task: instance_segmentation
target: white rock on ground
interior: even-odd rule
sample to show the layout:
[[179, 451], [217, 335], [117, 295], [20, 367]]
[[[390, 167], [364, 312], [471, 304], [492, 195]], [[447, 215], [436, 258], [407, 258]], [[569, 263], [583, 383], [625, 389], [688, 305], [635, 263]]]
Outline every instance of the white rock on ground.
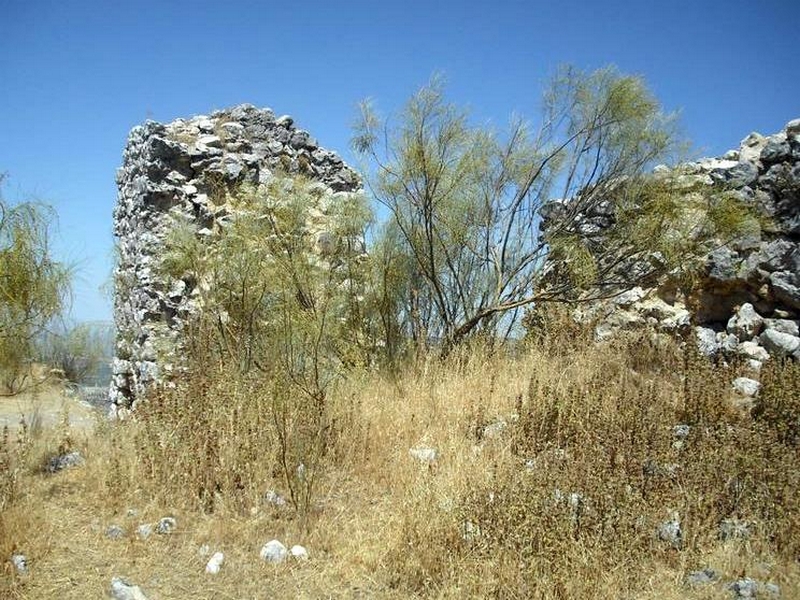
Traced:
[[734, 391], [743, 396], [750, 398], [755, 397], [758, 393], [761, 387], [761, 383], [753, 379], [745, 377], [737, 377], [732, 383]]
[[206, 573], [211, 574], [218, 574], [224, 561], [224, 554], [221, 552], [215, 552], [211, 557], [207, 563], [205, 570]]
[[286, 507], [287, 503], [286, 499], [279, 493], [274, 490], [270, 489], [264, 494], [263, 498], [265, 503], [270, 504], [278, 508], [282, 508]]
[[125, 535], [125, 531], [120, 525], [112, 524], [107, 528], [105, 532], [105, 536], [110, 539], [122, 539]]
[[416, 447], [409, 450], [410, 455], [421, 462], [432, 463], [436, 462], [438, 460], [439, 454], [435, 448], [425, 447]]
[[276, 564], [284, 562], [288, 556], [288, 552], [285, 546], [279, 540], [272, 540], [263, 545], [259, 556], [264, 560]]
[[158, 534], [169, 534], [173, 532], [177, 525], [176, 519], [172, 517], [164, 517], [160, 519], [155, 529]]
[[123, 579], [118, 577], [113, 577], [111, 585], [111, 597], [115, 600], [148, 600], [147, 598], [138, 586], [131, 584]]
[[661, 523], [658, 528], [657, 533], [659, 539], [671, 545], [673, 548], [680, 549], [682, 545], [682, 536], [683, 534], [679, 516], [673, 512], [670, 519]]
[[307, 550], [304, 546], [298, 545], [293, 545], [290, 550], [290, 553], [292, 557], [298, 560], [309, 560], [309, 555]]
[[153, 525], [149, 524], [141, 524], [136, 528], [136, 533], [139, 538], [143, 540], [147, 539], [153, 532]]
[[46, 468], [47, 472], [51, 473], [55, 473], [65, 469], [79, 466], [83, 464], [84, 460], [82, 456], [79, 452], [75, 451], [51, 457]]
[[27, 572], [27, 557], [22, 554], [13, 554], [10, 559], [11, 562], [18, 573], [23, 574]]

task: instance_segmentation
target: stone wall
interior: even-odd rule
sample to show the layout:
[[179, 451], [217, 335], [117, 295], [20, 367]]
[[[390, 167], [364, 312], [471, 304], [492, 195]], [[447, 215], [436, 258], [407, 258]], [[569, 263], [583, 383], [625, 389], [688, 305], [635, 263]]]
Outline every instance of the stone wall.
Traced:
[[[666, 277], [651, 287], [636, 287], [608, 301], [594, 303], [576, 313], [576, 318], [596, 323], [595, 337], [604, 340], [618, 330], [649, 327], [666, 332], [692, 332], [701, 351], [709, 357], [744, 357], [756, 371], [770, 355], [800, 359], [800, 118], [787, 124], [783, 131], [769, 136], [753, 133], [745, 138], [738, 149], [729, 151], [723, 156], [680, 165], [674, 170], [657, 166], [655, 176], [678, 177], [678, 183], [712, 185], [732, 191], [764, 217], [760, 232], [721, 247], [707, 257], [704, 271], [690, 298], [682, 296]], [[579, 221], [578, 232], [591, 244], [613, 221], [613, 208], [603, 203]], [[545, 216], [563, 211], [564, 202], [545, 210]]]
[[168, 229], [176, 217], [183, 217], [196, 225], [197, 235], [208, 235], [229, 214], [222, 197], [241, 183], [262, 184], [276, 173], [301, 174], [324, 185], [335, 203], [337, 193], [355, 192], [361, 188], [360, 178], [335, 153], [321, 148], [308, 132], [295, 127], [290, 116], [276, 117], [270, 109], [259, 109], [250, 105], [241, 105], [233, 108], [166, 124], [149, 121], [131, 130], [123, 156], [123, 165], [117, 172], [118, 199], [114, 212], [114, 230], [118, 251], [115, 273], [115, 297], [114, 314], [117, 338], [110, 395], [113, 412], [129, 407], [158, 380], [165, 365], [158, 363], [163, 350], [179, 344], [183, 325], [195, 306], [194, 282], [179, 280], [167, 284], [158, 272], [158, 263]]

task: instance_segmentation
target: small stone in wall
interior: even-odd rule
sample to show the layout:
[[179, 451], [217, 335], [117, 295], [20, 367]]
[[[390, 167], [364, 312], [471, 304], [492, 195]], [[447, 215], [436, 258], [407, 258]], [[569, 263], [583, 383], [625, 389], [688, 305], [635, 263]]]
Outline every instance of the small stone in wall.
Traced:
[[741, 355], [753, 360], [763, 362], [769, 359], [769, 353], [755, 341], [744, 341], [737, 348], [737, 352]]
[[697, 327], [695, 330], [695, 335], [697, 347], [700, 353], [708, 357], [712, 357], [717, 354], [719, 348], [717, 340], [716, 332], [712, 329], [705, 327]]
[[795, 336], [800, 336], [800, 326], [797, 321], [785, 318], [773, 318], [769, 319], [765, 319], [765, 324], [766, 328], [775, 330]]
[[744, 341], [749, 340], [760, 334], [764, 326], [764, 320], [755, 310], [752, 304], [748, 303], [744, 303], [739, 308], [735, 315], [730, 318], [727, 324], [727, 332], [736, 336], [740, 340]]
[[766, 350], [772, 354], [779, 356], [789, 356], [796, 352], [800, 347], [800, 337], [796, 336], [773, 329], [767, 329], [761, 335], [759, 339]]
[[617, 306], [626, 307], [630, 306], [644, 298], [645, 294], [644, 290], [638, 286], [626, 291], [615, 298], [614, 302]]

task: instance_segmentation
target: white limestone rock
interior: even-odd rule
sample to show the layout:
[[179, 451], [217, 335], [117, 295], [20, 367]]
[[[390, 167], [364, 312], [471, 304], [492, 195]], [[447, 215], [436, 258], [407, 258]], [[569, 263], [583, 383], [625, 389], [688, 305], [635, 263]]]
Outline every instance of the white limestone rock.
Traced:
[[304, 546], [300, 545], [293, 545], [290, 550], [291, 556], [296, 560], [305, 561], [309, 559], [309, 554], [307, 550]]
[[272, 540], [263, 545], [260, 552], [260, 556], [262, 560], [275, 564], [283, 563], [287, 559], [288, 553], [287, 549], [279, 540]]
[[119, 577], [112, 578], [110, 594], [113, 600], [148, 600], [144, 593], [142, 591], [139, 586], [134, 585]]
[[429, 447], [417, 447], [409, 449], [409, 454], [415, 459], [421, 462], [431, 464], [437, 462], [439, 458], [439, 453], [437, 449]]
[[766, 329], [759, 337], [760, 342], [769, 353], [779, 356], [789, 356], [796, 352], [800, 347], [800, 337], [779, 331], [775, 329]]
[[208, 561], [206, 565], [205, 572], [208, 574], [218, 574], [224, 561], [224, 554], [221, 552], [215, 552]]
[[683, 533], [679, 516], [676, 512], [672, 512], [669, 519], [660, 524], [657, 529], [657, 535], [659, 539], [676, 549], [680, 549], [682, 547]]
[[752, 398], [756, 397], [761, 388], [761, 383], [753, 379], [745, 377], [739, 377], [733, 380], [732, 385], [734, 391], [744, 397], [748, 398]]
[[744, 341], [751, 340], [755, 337], [760, 334], [764, 326], [764, 320], [755, 310], [751, 303], [744, 303], [739, 308], [735, 315], [730, 318], [727, 324], [727, 332], [736, 335], [738, 339]]
[[28, 572], [27, 557], [23, 554], [17, 553], [10, 556], [10, 561], [15, 569], [19, 574], [24, 574]]
[[170, 534], [174, 531], [177, 526], [177, 520], [173, 517], [164, 517], [160, 519], [155, 528], [156, 533], [163, 535]]

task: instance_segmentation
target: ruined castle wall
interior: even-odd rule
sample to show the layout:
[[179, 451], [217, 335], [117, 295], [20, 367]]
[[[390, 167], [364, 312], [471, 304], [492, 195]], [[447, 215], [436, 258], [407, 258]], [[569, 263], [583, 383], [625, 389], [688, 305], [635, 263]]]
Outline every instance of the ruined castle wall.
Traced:
[[221, 193], [243, 183], [259, 184], [267, 181], [276, 173], [300, 174], [324, 184], [332, 194], [357, 191], [361, 186], [359, 178], [335, 153], [321, 148], [308, 132], [295, 127], [290, 116], [277, 118], [270, 109], [259, 109], [250, 105], [241, 105], [234, 108], [165, 124], [149, 121], [131, 131], [123, 154], [123, 165], [117, 172], [118, 197], [113, 219], [118, 251], [115, 279], [114, 315], [117, 337], [110, 396], [113, 411], [132, 406], [163, 374], [159, 358], [164, 348], [179, 345], [184, 323], [196, 307], [193, 302], [193, 282], [180, 280], [169, 282], [159, 275], [158, 262], [163, 252], [166, 234], [177, 214], [194, 223], [199, 236], [212, 231], [216, 223], [227, 214], [225, 206], [216, 202]]
[[[768, 136], [752, 133], [735, 149], [718, 158], [706, 158], [670, 169], [664, 166], [656, 168], [655, 176], [677, 178], [678, 184], [712, 186], [735, 194], [761, 216], [763, 224], [760, 231], [722, 246], [706, 257], [706, 266], [690, 298], [677, 297], [668, 277], [663, 278], [652, 288], [637, 287], [614, 298], [585, 306], [575, 313], [577, 319], [596, 324], [596, 339], [607, 338], [619, 330], [649, 327], [665, 332], [692, 331], [701, 351], [710, 357], [738, 357], [746, 359], [756, 371], [769, 356], [800, 358], [800, 118], [788, 123], [782, 131]], [[604, 232], [613, 222], [613, 205], [601, 203], [577, 218], [576, 233], [587, 239], [587, 246], [602, 240]], [[544, 216], [555, 221], [569, 205], [561, 201], [545, 208]]]

